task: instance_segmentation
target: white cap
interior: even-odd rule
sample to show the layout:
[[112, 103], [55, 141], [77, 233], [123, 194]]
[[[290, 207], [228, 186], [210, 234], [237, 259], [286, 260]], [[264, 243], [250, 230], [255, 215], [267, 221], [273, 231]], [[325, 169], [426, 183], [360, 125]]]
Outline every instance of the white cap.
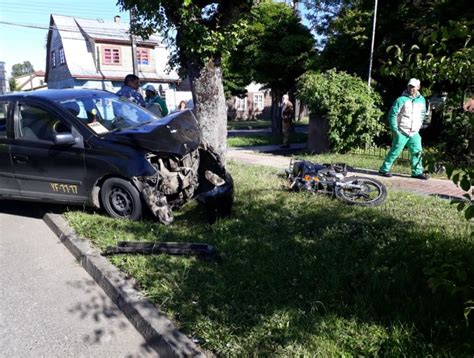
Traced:
[[420, 87], [420, 80], [419, 80], [415, 78], [411, 78], [408, 83], [408, 86], [412, 86], [418, 88]]
[[154, 86], [152, 85], [147, 85], [145, 89], [146, 91], [150, 91], [155, 93], [157, 92]]

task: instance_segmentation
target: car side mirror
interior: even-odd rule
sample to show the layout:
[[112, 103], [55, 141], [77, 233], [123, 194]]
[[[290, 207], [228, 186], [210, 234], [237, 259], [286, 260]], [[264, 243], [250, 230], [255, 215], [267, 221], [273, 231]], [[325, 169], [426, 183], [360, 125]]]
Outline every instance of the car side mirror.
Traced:
[[70, 146], [75, 144], [76, 142], [76, 138], [70, 133], [63, 133], [59, 134], [56, 134], [53, 139], [54, 144], [60, 146]]

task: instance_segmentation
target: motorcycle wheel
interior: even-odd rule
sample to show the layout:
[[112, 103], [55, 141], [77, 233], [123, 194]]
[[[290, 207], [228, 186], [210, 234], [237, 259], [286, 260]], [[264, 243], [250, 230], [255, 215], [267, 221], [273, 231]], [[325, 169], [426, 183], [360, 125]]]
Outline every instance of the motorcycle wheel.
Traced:
[[341, 182], [347, 185], [341, 186], [336, 188], [335, 195], [337, 198], [351, 205], [364, 206], [376, 206], [382, 204], [385, 200], [387, 196], [387, 189], [385, 185], [379, 181], [375, 179], [363, 177], [352, 176], [341, 179]]

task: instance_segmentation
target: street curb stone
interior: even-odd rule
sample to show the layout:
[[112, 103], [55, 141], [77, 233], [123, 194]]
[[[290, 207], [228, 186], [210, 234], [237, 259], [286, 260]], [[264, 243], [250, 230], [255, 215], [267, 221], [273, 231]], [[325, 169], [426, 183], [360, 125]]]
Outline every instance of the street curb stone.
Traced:
[[135, 288], [135, 281], [128, 278], [100, 254], [99, 250], [92, 247], [88, 240], [79, 238], [61, 215], [48, 213], [43, 216], [44, 221], [66, 247], [80, 263], [83, 267], [125, 315], [152, 348], [162, 357], [207, 357], [191, 339], [177, 329], [173, 323], [163, 314]]

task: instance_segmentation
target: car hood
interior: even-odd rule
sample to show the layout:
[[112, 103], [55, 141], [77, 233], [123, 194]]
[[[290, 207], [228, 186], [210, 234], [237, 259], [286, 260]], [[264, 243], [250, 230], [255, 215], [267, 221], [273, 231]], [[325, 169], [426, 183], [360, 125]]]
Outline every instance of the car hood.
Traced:
[[163, 118], [135, 127], [107, 133], [103, 138], [112, 141], [139, 147], [152, 152], [164, 152], [183, 156], [187, 153], [197, 148], [201, 142], [201, 136], [197, 121], [193, 113], [189, 110], [177, 112]]

